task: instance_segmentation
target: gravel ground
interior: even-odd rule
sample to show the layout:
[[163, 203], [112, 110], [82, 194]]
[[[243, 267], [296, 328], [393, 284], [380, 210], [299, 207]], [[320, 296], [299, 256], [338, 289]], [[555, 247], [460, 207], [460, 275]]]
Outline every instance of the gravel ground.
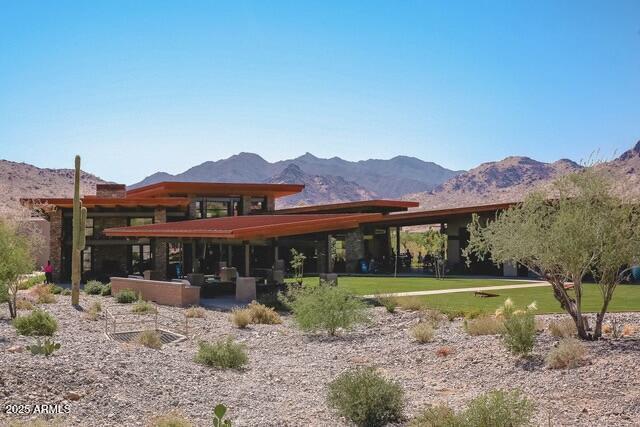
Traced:
[[[511, 356], [495, 336], [470, 337], [462, 330], [462, 321], [446, 322], [438, 329], [435, 342], [419, 345], [411, 339], [407, 330], [419, 320], [417, 314], [409, 312], [387, 313], [381, 308], [372, 308], [373, 323], [338, 337], [306, 336], [295, 330], [291, 318], [285, 316], [282, 325], [256, 325], [240, 331], [230, 324], [227, 313], [208, 310], [205, 319], [191, 319], [190, 339], [155, 350], [111, 341], [104, 335], [104, 320], [90, 321], [72, 307], [68, 296], [58, 296], [57, 303], [41, 306], [58, 318], [60, 328], [55, 338], [63, 347], [50, 358], [32, 356], [28, 351], [15, 352], [15, 347], [32, 343], [32, 338], [17, 336], [9, 320], [5, 303], [0, 309], [0, 397], [3, 411], [0, 424], [29, 420], [35, 417], [4, 414], [5, 404], [69, 404], [70, 413], [47, 418], [62, 425], [117, 426], [148, 425], [154, 416], [177, 410], [197, 425], [210, 426], [212, 409], [218, 403], [226, 403], [235, 426], [323, 426], [348, 425], [325, 406], [326, 384], [345, 369], [360, 365], [375, 365], [388, 376], [399, 381], [406, 391], [407, 415], [412, 416], [429, 404], [446, 403], [458, 410], [478, 394], [497, 388], [521, 388], [537, 405], [536, 425], [604, 426], [640, 425], [640, 375], [637, 365], [640, 355], [640, 333], [628, 338], [587, 343], [589, 364], [572, 370], [549, 370], [544, 365], [544, 357], [557, 341], [546, 332], [538, 334], [534, 355], [525, 362]], [[230, 334], [247, 345], [250, 363], [243, 371], [223, 371], [202, 366], [193, 362], [198, 340], [212, 340]], [[81, 305], [87, 309], [95, 299], [105, 307], [115, 305], [111, 298], [82, 295]], [[615, 314], [618, 321], [640, 326], [640, 313]], [[435, 350], [444, 345], [453, 347], [454, 353], [446, 357], [436, 356]], [[539, 316], [546, 322], [557, 316]]]

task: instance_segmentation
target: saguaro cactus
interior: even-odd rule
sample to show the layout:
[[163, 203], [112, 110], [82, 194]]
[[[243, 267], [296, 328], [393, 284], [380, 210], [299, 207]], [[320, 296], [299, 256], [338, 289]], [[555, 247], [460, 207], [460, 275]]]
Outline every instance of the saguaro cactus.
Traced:
[[80, 198], [80, 156], [76, 155], [75, 160], [74, 194], [72, 226], [73, 225], [72, 239], [72, 274], [71, 278], [72, 284], [72, 305], [79, 305], [79, 298], [81, 275], [81, 251], [84, 250], [86, 241], [85, 234], [85, 227], [87, 215], [87, 209], [83, 207]]

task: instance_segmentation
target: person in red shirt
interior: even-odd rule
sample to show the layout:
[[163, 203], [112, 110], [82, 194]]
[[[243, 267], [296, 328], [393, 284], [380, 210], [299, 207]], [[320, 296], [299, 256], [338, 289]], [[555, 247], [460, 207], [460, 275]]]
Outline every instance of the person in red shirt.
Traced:
[[52, 283], [52, 279], [53, 267], [50, 260], [47, 260], [47, 265], [43, 267], [43, 270], [45, 274], [45, 283], [50, 284]]

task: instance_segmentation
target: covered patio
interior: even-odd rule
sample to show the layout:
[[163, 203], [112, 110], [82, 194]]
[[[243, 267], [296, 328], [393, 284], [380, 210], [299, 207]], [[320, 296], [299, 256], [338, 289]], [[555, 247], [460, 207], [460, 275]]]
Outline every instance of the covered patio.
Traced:
[[309, 271], [316, 273], [330, 272], [330, 237], [332, 233], [356, 229], [364, 222], [382, 217], [380, 213], [346, 214], [301, 214], [238, 216], [162, 223], [136, 226], [109, 228], [104, 231], [106, 236], [122, 238], [149, 238], [156, 247], [163, 247], [167, 257], [164, 270], [149, 271], [146, 280], [187, 280], [191, 285], [200, 287], [202, 298], [227, 296], [235, 293], [236, 299], [246, 300], [256, 295], [257, 289], [269, 289], [283, 284], [286, 264], [291, 247], [310, 255], [310, 261], [314, 264]]

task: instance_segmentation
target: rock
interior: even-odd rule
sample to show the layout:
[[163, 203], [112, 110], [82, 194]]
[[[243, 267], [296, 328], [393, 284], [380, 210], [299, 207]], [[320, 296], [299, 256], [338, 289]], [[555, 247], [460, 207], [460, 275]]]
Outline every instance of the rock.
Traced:
[[8, 352], [15, 353], [21, 353], [24, 351], [24, 347], [20, 345], [15, 345], [8, 348]]
[[76, 401], [80, 400], [81, 396], [80, 393], [79, 393], [75, 391], [70, 391], [65, 394], [65, 398], [68, 400], [72, 401]]

